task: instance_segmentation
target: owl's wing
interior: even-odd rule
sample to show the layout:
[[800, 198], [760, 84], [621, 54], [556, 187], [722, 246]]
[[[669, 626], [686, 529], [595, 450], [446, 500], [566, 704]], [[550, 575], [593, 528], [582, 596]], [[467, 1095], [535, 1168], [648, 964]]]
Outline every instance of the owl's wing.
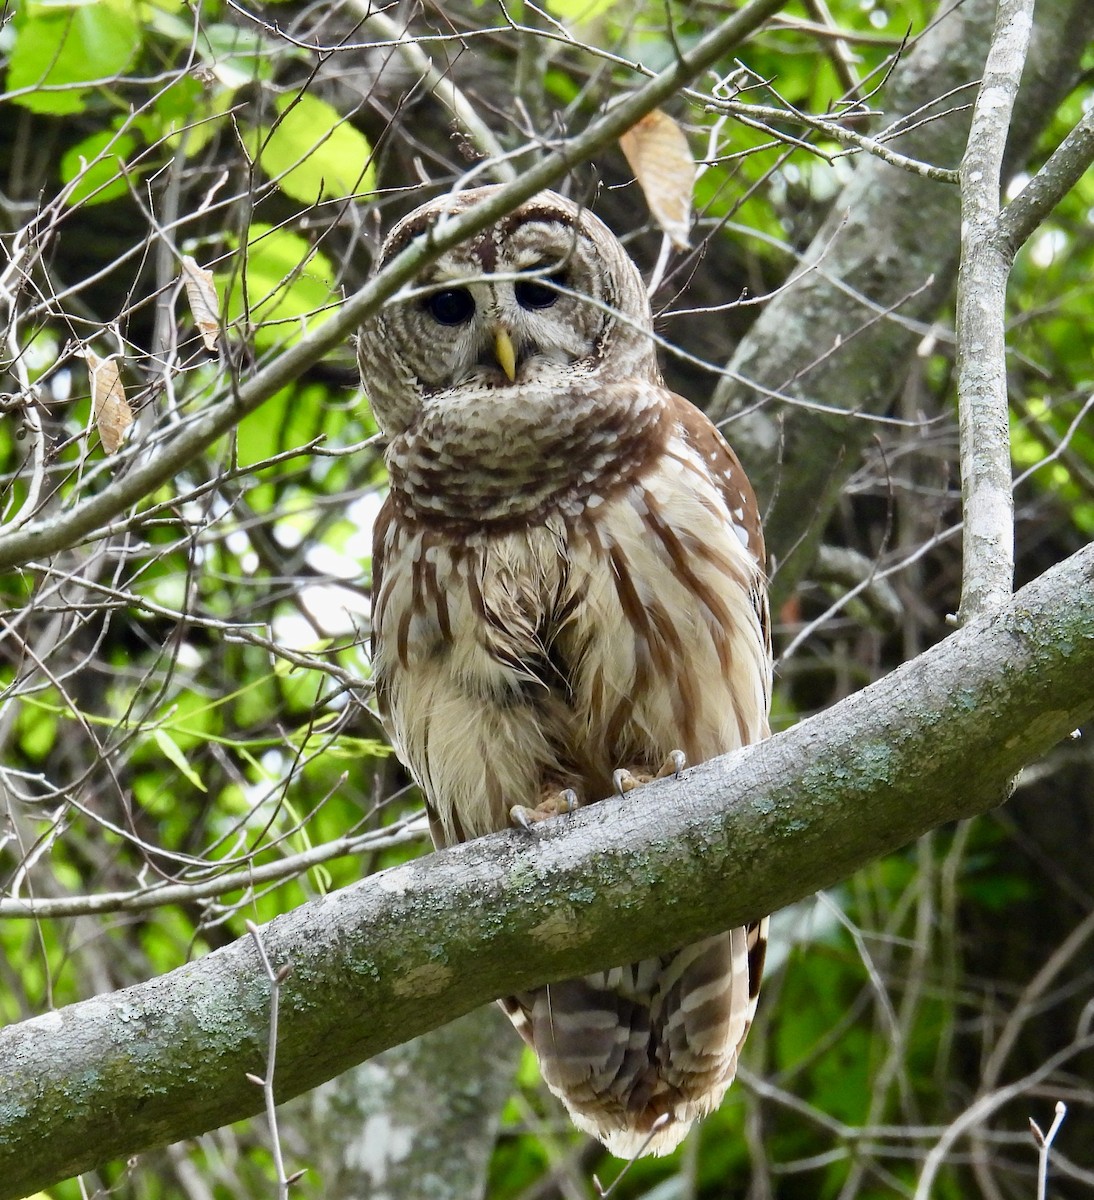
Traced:
[[[767, 563], [760, 510], [751, 484], [737, 456], [725, 438], [705, 413], [681, 396], [671, 392], [674, 419], [685, 441], [708, 464], [712, 477], [717, 480], [731, 521], [738, 535], [762, 570]], [[761, 623], [769, 655], [771, 651], [770, 622], [766, 588], [753, 590], [752, 599]]]
[[672, 393], [673, 416], [687, 443], [699, 454], [708, 465], [712, 476], [720, 481], [723, 498], [734, 522], [744, 535], [747, 547], [760, 565], [765, 562], [765, 549], [759, 509], [752, 486], [737, 456], [722, 434], [705, 413], [679, 395]]

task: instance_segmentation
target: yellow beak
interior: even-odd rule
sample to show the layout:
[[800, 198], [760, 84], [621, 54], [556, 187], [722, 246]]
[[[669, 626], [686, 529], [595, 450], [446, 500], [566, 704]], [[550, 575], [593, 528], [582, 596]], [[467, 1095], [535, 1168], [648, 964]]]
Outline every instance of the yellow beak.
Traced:
[[511, 337], [506, 329], [500, 326], [495, 331], [495, 357], [510, 382], [515, 381], [516, 367], [516, 356]]

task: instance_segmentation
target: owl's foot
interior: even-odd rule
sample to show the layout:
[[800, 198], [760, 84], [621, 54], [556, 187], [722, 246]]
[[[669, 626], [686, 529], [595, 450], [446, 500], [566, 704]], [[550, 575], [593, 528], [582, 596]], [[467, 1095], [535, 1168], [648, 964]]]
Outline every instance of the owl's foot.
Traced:
[[652, 775], [645, 772], [634, 774], [623, 767], [613, 772], [613, 783], [617, 795], [623, 796], [630, 791], [655, 779], [667, 778], [670, 774], [677, 779], [682, 779], [687, 760], [683, 750], [672, 750], [658, 771]]
[[580, 803], [576, 792], [569, 787], [547, 796], [534, 807], [515, 805], [510, 808], [509, 815], [512, 824], [528, 832], [532, 832], [536, 824], [556, 816], [568, 814], [576, 810]]

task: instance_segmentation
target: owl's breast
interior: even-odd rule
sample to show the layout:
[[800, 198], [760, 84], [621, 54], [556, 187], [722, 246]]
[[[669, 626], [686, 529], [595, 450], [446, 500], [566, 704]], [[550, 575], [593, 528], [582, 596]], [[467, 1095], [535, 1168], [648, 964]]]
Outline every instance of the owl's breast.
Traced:
[[432, 395], [414, 422], [390, 442], [386, 457], [393, 493], [401, 506], [421, 521], [470, 535], [482, 529], [522, 528], [547, 521], [554, 513], [576, 518], [592, 494], [603, 495], [630, 479], [661, 452], [669, 433], [668, 393], [654, 382], [639, 378], [607, 382], [595, 372], [575, 370], [505, 387], [459, 386]]
[[379, 705], [397, 750], [422, 786], [434, 818], [434, 835], [441, 843], [460, 840], [505, 827], [510, 806], [531, 801], [548, 776], [557, 778], [570, 735], [569, 683], [554, 640], [554, 618], [567, 604], [570, 576], [564, 523], [556, 519], [522, 532], [487, 532], [457, 537], [392, 515], [378, 532], [377, 553], [382, 569], [373, 604], [373, 667]]
[[422, 785], [446, 842], [504, 827], [512, 804], [535, 804], [547, 790], [573, 786], [586, 802], [608, 794], [614, 768], [653, 772], [675, 748], [696, 762], [755, 740], [765, 734], [770, 672], [763, 625], [762, 571], [736, 526], [720, 485], [683, 444], [606, 497], [593, 491], [576, 517], [556, 512], [539, 522], [460, 533], [411, 519], [392, 502], [378, 535], [377, 557], [382, 566], [374, 603], [374, 663], [378, 694], [397, 748]]

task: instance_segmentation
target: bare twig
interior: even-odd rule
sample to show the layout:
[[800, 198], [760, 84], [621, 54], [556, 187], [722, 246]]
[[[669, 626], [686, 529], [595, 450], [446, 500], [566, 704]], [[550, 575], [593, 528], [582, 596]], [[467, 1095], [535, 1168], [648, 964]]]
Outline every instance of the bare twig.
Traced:
[[1007, 1103], [1028, 1091], [1052, 1074], [1059, 1066], [1094, 1046], [1094, 1035], [1087, 1034], [1074, 1040], [1046, 1060], [1035, 1070], [1019, 1080], [981, 1096], [955, 1119], [927, 1156], [918, 1180], [913, 1200], [929, 1200], [935, 1179], [956, 1141], [986, 1120]]
[[273, 862], [215, 875], [207, 879], [183, 883], [158, 883], [130, 891], [44, 898], [0, 899], [0, 918], [51, 919], [109, 913], [150, 911], [168, 905], [189, 904], [261, 884], [293, 878], [323, 863], [342, 856], [352, 856], [424, 840], [427, 832], [424, 817], [416, 815], [384, 829], [321, 844], [301, 853]]
[[1053, 1141], [1067, 1113], [1067, 1106], [1061, 1101], [1057, 1101], [1054, 1111], [1054, 1119], [1047, 1133], [1043, 1132], [1034, 1120], [1030, 1118], [1031, 1131], [1038, 1146], [1038, 1181], [1037, 1200], [1046, 1200], [1049, 1157]]
[[668, 1113], [662, 1113], [652, 1124], [647, 1136], [639, 1148], [627, 1161], [611, 1184], [604, 1188], [599, 1179], [594, 1173], [592, 1177], [595, 1190], [600, 1200], [607, 1200], [637, 1160], [642, 1155], [661, 1129], [668, 1123], [669, 1117]]
[[300, 1172], [291, 1177], [286, 1176], [278, 1126], [274, 1085], [278, 1031], [278, 1021], [281, 986], [292, 970], [291, 963], [285, 965], [275, 972], [269, 960], [259, 927], [252, 920], [246, 920], [246, 927], [256, 947], [261, 964], [270, 984], [270, 1009], [267, 1060], [265, 1074], [261, 1078], [248, 1073], [248, 1079], [262, 1088], [271, 1136], [271, 1149], [277, 1177], [278, 1200], [287, 1200], [289, 1185], [300, 1177]]
[[761, 130], [782, 141], [789, 141], [825, 158], [830, 157], [821, 153], [816, 147], [788, 137], [770, 126], [769, 121], [790, 122], [813, 130], [832, 140], [867, 152], [894, 166], [925, 178], [952, 184], [958, 183], [958, 172], [914, 159], [889, 148], [877, 139], [868, 137], [832, 120], [801, 112], [789, 106], [781, 108], [737, 101], [703, 98], [703, 106], [710, 111], [725, 112], [744, 123]]

